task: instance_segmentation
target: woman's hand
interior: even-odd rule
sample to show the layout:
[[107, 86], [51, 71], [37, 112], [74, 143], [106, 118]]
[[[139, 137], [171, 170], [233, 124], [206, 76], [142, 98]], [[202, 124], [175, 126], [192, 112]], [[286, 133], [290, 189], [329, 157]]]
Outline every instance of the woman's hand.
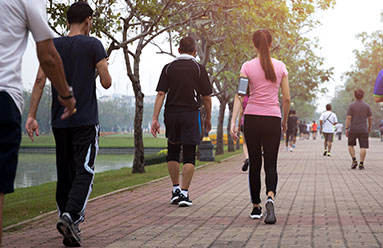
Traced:
[[287, 130], [287, 120], [283, 120], [282, 123], [282, 133], [285, 133]]
[[238, 138], [238, 131], [235, 123], [232, 123], [231, 126], [230, 134], [234, 141], [236, 141]]

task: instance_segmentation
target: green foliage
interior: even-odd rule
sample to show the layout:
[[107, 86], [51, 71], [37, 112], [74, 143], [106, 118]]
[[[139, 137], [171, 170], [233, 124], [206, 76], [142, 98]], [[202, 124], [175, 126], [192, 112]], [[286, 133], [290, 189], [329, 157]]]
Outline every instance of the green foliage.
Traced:
[[373, 129], [378, 129], [379, 122], [383, 117], [383, 111], [382, 107], [374, 102], [373, 95], [373, 90], [377, 75], [383, 67], [383, 31], [377, 31], [371, 34], [362, 33], [357, 36], [361, 41], [364, 47], [362, 50], [354, 50], [355, 58], [355, 63], [352, 69], [344, 75], [344, 79], [346, 80], [345, 87], [337, 91], [335, 96], [332, 101], [333, 107], [337, 109], [344, 119], [349, 104], [354, 100], [354, 91], [359, 88], [365, 92], [364, 101], [370, 105], [373, 117]]
[[146, 155], [144, 160], [145, 166], [149, 166], [150, 165], [162, 163], [166, 162], [166, 160], [167, 154], [154, 154], [150, 155]]

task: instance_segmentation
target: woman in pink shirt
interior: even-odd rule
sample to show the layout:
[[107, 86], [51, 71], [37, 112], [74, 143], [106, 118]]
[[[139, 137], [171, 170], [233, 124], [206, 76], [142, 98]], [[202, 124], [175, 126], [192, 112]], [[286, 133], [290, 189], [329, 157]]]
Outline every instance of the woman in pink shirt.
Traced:
[[[240, 76], [249, 78], [249, 98], [247, 106], [244, 113], [244, 133], [248, 149], [250, 165], [249, 172], [249, 183], [251, 198], [253, 209], [250, 215], [251, 218], [258, 219], [262, 217], [262, 209], [260, 205], [261, 201], [260, 197], [261, 183], [260, 175], [262, 166], [262, 152], [261, 148], [263, 145], [264, 159], [264, 164], [267, 200], [265, 205], [266, 209], [266, 216], [264, 222], [267, 224], [274, 224], [276, 221], [274, 210], [274, 199], [276, 192], [278, 178], [277, 171], [277, 161], [282, 127], [283, 132], [286, 131], [287, 120], [289, 111], [290, 97], [288, 79], [288, 73], [283, 62], [271, 58], [270, 51], [272, 40], [272, 36], [268, 30], [257, 30], [253, 36], [253, 41], [257, 54], [255, 59], [245, 62], [242, 67]], [[242, 97], [237, 94], [235, 98], [231, 129], [231, 135], [237, 140], [237, 129], [235, 125], [241, 105]], [[278, 97], [280, 87], [282, 91], [283, 101], [283, 120]]]

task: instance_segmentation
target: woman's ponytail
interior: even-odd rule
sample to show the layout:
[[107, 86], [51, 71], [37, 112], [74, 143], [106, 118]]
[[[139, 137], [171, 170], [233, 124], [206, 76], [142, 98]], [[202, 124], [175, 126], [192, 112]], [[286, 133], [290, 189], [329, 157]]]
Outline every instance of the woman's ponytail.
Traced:
[[253, 35], [253, 41], [254, 45], [258, 50], [260, 54], [259, 55], [262, 68], [265, 73], [265, 76], [267, 80], [274, 82], [276, 82], [276, 76], [272, 62], [270, 52], [270, 48], [272, 40], [272, 38], [271, 34], [269, 30], [263, 29], [265, 30], [260, 30], [256, 31]]

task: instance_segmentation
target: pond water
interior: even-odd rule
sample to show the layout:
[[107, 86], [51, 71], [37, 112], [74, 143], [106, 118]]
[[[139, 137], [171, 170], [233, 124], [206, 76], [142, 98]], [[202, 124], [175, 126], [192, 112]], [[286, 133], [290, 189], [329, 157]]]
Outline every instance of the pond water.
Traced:
[[[56, 173], [55, 154], [36, 154], [20, 153], [15, 182], [15, 188], [21, 188], [39, 185], [45, 183], [55, 181], [57, 180]], [[95, 173], [111, 170], [115, 170], [126, 167], [131, 168], [133, 163], [134, 156], [124, 154], [120, 155], [110, 154], [98, 154], [95, 165]]]

